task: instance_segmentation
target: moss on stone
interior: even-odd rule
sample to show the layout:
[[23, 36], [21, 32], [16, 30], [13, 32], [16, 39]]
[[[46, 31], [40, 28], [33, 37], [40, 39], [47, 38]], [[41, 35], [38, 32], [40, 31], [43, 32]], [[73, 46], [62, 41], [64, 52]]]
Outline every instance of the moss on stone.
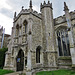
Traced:
[[71, 60], [71, 57], [65, 56], [57, 58], [60, 60]]

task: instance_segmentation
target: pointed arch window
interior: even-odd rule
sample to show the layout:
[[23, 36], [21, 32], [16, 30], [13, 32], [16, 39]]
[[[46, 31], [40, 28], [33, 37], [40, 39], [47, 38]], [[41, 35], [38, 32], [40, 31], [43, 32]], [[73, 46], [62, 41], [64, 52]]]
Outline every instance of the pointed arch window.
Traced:
[[27, 33], [27, 28], [28, 22], [25, 20], [24, 19], [23, 26], [23, 33]]
[[20, 35], [19, 34], [19, 25], [17, 23], [16, 28], [16, 36]]
[[59, 56], [70, 56], [70, 47], [68, 34], [67, 29], [61, 29], [57, 31], [57, 36], [58, 44]]
[[57, 40], [58, 38], [58, 46], [59, 52], [59, 56], [62, 56], [63, 53], [62, 52], [61, 40], [61, 39], [58, 35]]
[[36, 49], [36, 63], [40, 63], [40, 53], [41, 47], [39, 45]]

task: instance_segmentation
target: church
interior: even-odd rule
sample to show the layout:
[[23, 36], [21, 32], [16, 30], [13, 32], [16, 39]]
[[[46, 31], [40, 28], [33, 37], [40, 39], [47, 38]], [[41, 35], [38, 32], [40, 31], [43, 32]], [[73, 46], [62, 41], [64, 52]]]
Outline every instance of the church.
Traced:
[[48, 71], [53, 70], [66, 68], [64, 69], [70, 69], [75, 68], [75, 11], [71, 12], [69, 12], [69, 9], [65, 1], [63, 4], [64, 4], [64, 15], [62, 16], [56, 17], [58, 18], [53, 18], [53, 10], [52, 3], [49, 2], [51, 1], [45, 2], [44, 0], [44, 2], [40, 4], [40, 13], [37, 13], [39, 12], [33, 10], [32, 5], [32, 0], [30, 0], [29, 7], [29, 9], [24, 9], [24, 7], [23, 6], [19, 14], [17, 15], [15, 11], [14, 16], [14, 18], [12, 30], [11, 37], [8, 46], [8, 51], [6, 53], [4, 68], [5, 69], [13, 70], [18, 72], [21, 71], [25, 73], [27, 74], [25, 75], [34, 75], [34, 73], [41, 71]]
[[2, 28], [4, 27], [0, 25], [0, 48], [4, 48], [2, 47], [7, 48], [8, 42], [9, 44], [9, 39], [7, 39], [11, 36], [9, 34], [5, 34], [5, 28]]

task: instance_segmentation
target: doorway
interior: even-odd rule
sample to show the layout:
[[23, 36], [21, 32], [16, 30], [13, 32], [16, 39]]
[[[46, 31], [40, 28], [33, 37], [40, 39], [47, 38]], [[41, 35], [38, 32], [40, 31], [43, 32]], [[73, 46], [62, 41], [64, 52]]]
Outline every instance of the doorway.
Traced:
[[17, 69], [15, 70], [19, 71], [23, 71], [24, 67], [24, 53], [21, 49], [18, 53], [16, 60], [16, 65]]

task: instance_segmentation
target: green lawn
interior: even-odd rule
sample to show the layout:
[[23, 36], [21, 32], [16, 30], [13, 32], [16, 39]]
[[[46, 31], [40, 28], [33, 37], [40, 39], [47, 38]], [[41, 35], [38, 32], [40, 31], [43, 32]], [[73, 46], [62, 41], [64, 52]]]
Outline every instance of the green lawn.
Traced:
[[[35, 74], [37, 75], [75, 75], [75, 71], [69, 70], [57, 70], [55, 71], [42, 71]], [[0, 75], [8, 74], [9, 73], [13, 73], [15, 71], [6, 70], [0, 69]]]
[[0, 75], [8, 74], [9, 73], [13, 73], [15, 71], [7, 70], [0, 69]]
[[57, 70], [55, 71], [42, 71], [35, 74], [37, 75], [75, 75], [75, 71], [69, 70]]

